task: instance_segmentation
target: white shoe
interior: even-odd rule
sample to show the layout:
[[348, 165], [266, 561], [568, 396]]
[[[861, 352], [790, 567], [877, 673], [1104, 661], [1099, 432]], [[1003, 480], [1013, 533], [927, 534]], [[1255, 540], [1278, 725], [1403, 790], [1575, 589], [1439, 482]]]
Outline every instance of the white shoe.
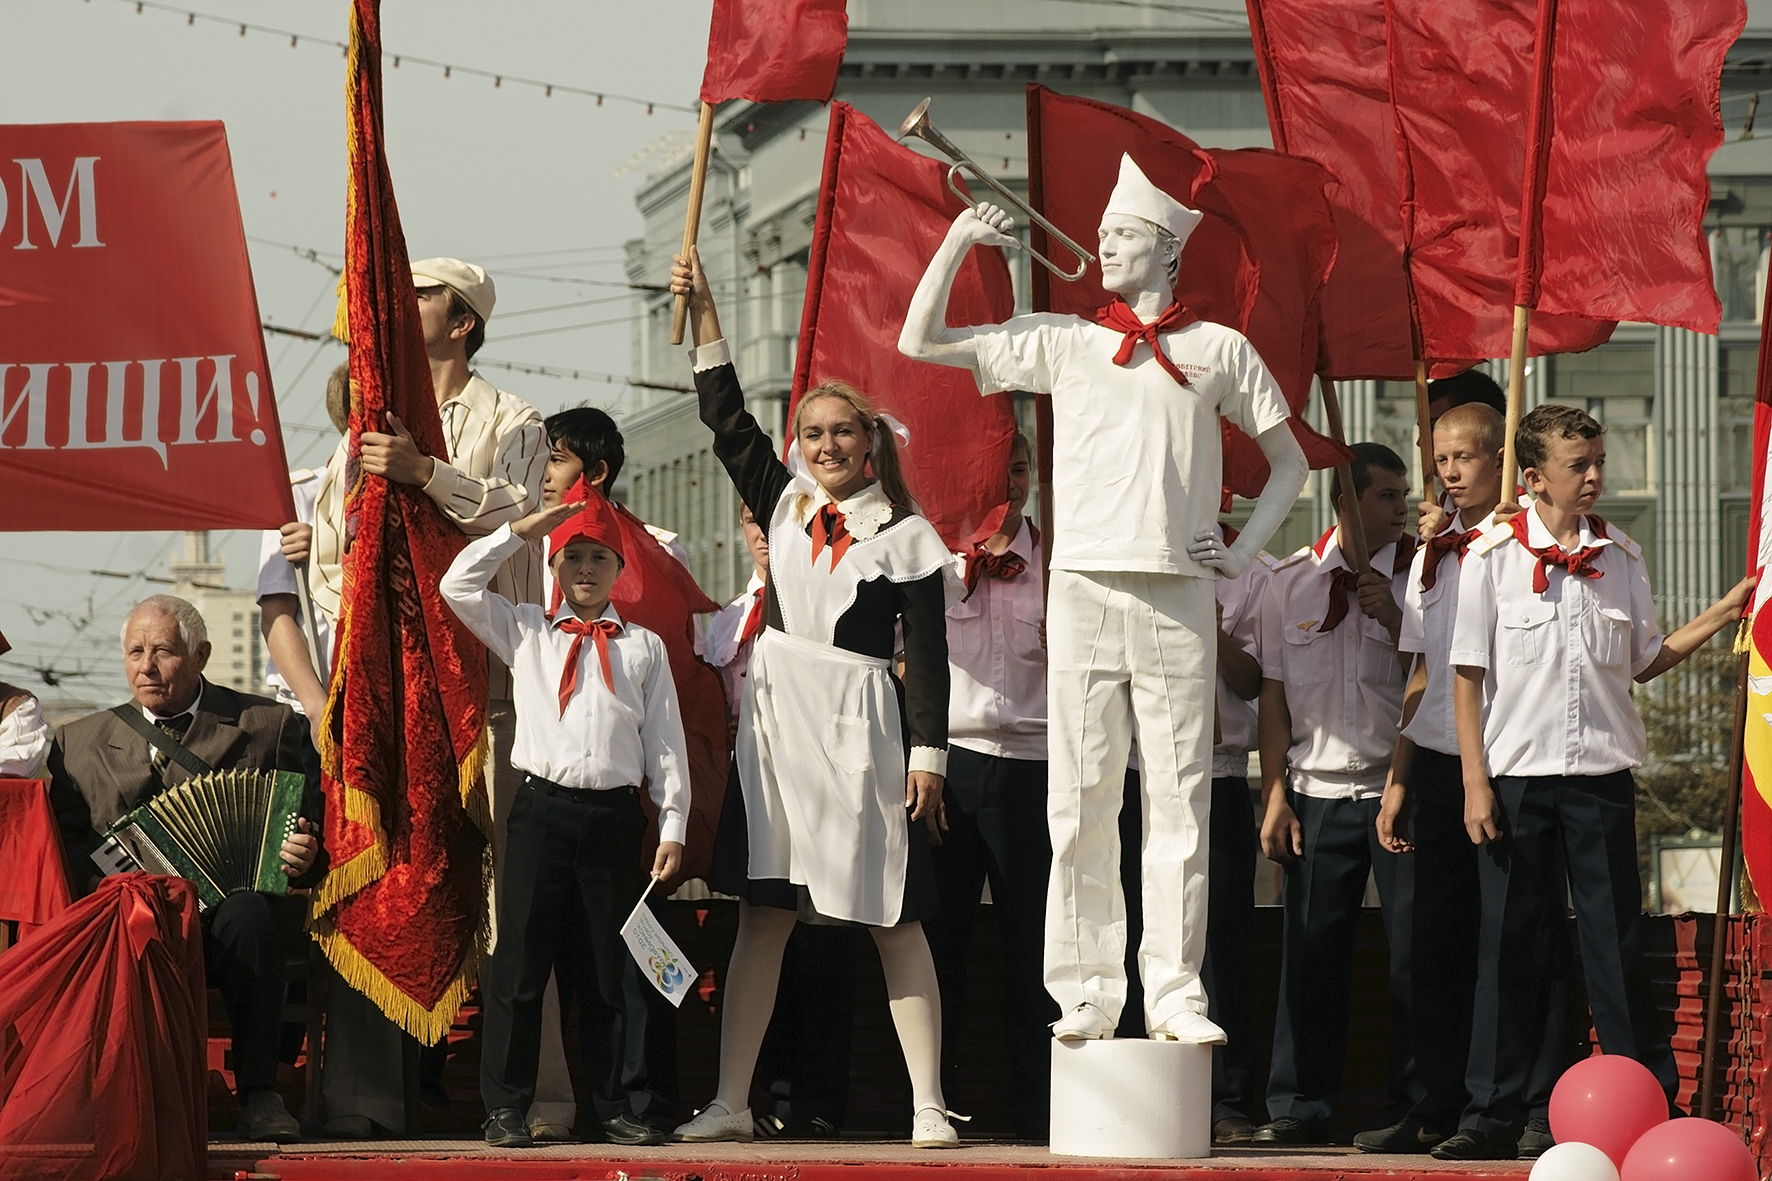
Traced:
[[689, 1121], [676, 1128], [670, 1139], [682, 1142], [751, 1142], [754, 1137], [754, 1127], [749, 1107], [736, 1113], [728, 1110], [724, 1104], [716, 1100], [711, 1102]]
[[1052, 1025], [1053, 1035], [1057, 1040], [1066, 1041], [1110, 1039], [1114, 1036], [1115, 1025], [1099, 1007], [1086, 1001], [1077, 1005]]
[[959, 1137], [949, 1120], [947, 1111], [936, 1107], [923, 1107], [916, 1112], [913, 1123], [911, 1147], [921, 1149], [935, 1149], [958, 1148]]
[[1149, 1032], [1150, 1039], [1202, 1045], [1225, 1045], [1228, 1039], [1223, 1030], [1204, 1015], [1190, 1011], [1184, 1011], [1160, 1025], [1152, 1027]]

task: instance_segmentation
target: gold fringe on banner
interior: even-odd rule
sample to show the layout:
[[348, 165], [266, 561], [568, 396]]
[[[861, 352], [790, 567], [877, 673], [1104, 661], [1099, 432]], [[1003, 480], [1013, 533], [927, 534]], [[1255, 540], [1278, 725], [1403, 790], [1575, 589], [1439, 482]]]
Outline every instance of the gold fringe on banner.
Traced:
[[1752, 646], [1751, 637], [1751, 618], [1745, 617], [1740, 620], [1733, 647], [1734, 654], [1741, 655], [1750, 651]]

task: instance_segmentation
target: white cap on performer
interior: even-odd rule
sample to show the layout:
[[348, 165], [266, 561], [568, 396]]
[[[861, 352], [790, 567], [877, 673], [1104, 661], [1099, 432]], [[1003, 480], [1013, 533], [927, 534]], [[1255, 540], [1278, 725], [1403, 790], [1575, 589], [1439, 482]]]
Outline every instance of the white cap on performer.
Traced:
[[1151, 183], [1128, 154], [1123, 154], [1118, 179], [1103, 214], [1123, 214], [1140, 218], [1162, 228], [1172, 234], [1183, 245], [1203, 217], [1202, 213], [1185, 206]]
[[478, 316], [483, 324], [490, 318], [495, 302], [495, 288], [493, 282], [482, 267], [451, 258], [432, 258], [413, 262], [411, 268], [414, 279], [424, 281], [415, 285], [442, 285], [456, 292]]

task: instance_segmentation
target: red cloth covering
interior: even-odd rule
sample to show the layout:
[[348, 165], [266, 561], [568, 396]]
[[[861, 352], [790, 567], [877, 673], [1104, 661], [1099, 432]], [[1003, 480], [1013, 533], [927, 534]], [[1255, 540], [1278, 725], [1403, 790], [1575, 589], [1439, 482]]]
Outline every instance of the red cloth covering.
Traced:
[[548, 558], [550, 562], [559, 551], [577, 540], [591, 541], [608, 548], [625, 562], [622, 540], [622, 530], [610, 503], [600, 491], [587, 485], [581, 475], [564, 497], [565, 504], [579, 503], [583, 506], [579, 512], [556, 527], [549, 535]]
[[[644, 522], [622, 506], [611, 505], [621, 529], [625, 565], [612, 590], [611, 601], [624, 621], [640, 625], [660, 636], [667, 649], [682, 716], [688, 748], [691, 802], [682, 868], [677, 877], [663, 885], [667, 891], [692, 878], [705, 878], [711, 868], [714, 840], [728, 781], [730, 766], [726, 697], [718, 672], [695, 654], [694, 615], [714, 612], [721, 608], [703, 593], [688, 570], [646, 529]], [[657, 811], [648, 791], [639, 794], [649, 824], [643, 847], [642, 865], [649, 871], [657, 844]]]
[[207, 1018], [203, 943], [194, 888], [182, 879], [134, 874], [112, 876], [0, 959], [0, 1178], [36, 1181], [200, 1181], [205, 1177], [207, 1104], [204, 1059]]
[[0, 919], [19, 922], [21, 937], [51, 920], [70, 904], [71, 896], [58, 829], [48, 801], [48, 782], [0, 777]]
[[845, 0], [714, 0], [708, 47], [708, 57], [700, 95], [702, 102], [715, 104], [737, 97], [759, 102], [830, 99], [846, 45], [847, 23]]
[[1706, 164], [1725, 136], [1720, 116], [1720, 72], [1727, 52], [1746, 25], [1743, 0], [1685, 0], [1679, 4], [1613, 5], [1538, 0], [1534, 7], [1518, 0], [1500, 10], [1515, 19], [1533, 19], [1536, 35], [1534, 69], [1540, 95], [1530, 125], [1521, 222], [1529, 229], [1516, 278], [1515, 302], [1547, 312], [1653, 322], [1714, 335], [1721, 319], [1703, 221], [1710, 195]]
[[[1391, 92], [1400, 132], [1405, 232], [1424, 356], [1435, 358], [1504, 357], [1510, 354], [1524, 166], [1533, 83], [1534, 17], [1532, 0], [1498, 0], [1480, 5], [1445, 4], [1439, 0], [1392, 0], [1386, 5]], [[1533, 315], [1527, 344], [1530, 355], [1587, 350], [1608, 340], [1615, 326], [1610, 320], [1548, 314]], [[1610, 5], [1594, 19], [1636, 23]], [[1620, 84], [1651, 89], [1650, 81], [1622, 72]], [[1596, 233], [1616, 231], [1608, 211]], [[1606, 187], [1599, 199], [1608, 202], [1619, 196]]]
[[[1204, 149], [1170, 127], [1120, 107], [1028, 86], [1030, 188], [1042, 213], [1078, 243], [1093, 243], [1124, 153], [1129, 153], [1153, 184], [1205, 214], [1184, 248], [1174, 297], [1203, 319], [1234, 328], [1249, 338], [1277, 380], [1294, 415], [1290, 423], [1313, 469], [1334, 466], [1351, 457], [1297, 416], [1308, 398], [1319, 357], [1321, 314], [1318, 301], [1336, 258], [1335, 228], [1324, 189], [1331, 177], [1316, 163], [1268, 151]], [[1078, 282], [1054, 281], [1042, 267], [1034, 271], [1035, 306], [1091, 320], [1110, 298], [1101, 286], [1099, 267], [1093, 265]], [[1238, 496], [1255, 497], [1266, 483], [1267, 463], [1255, 442], [1224, 422], [1224, 485]], [[1045, 254], [1045, 235], [1036, 231], [1035, 243]]]
[[[981, 397], [969, 372], [906, 359], [896, 347], [913, 291], [952, 221], [966, 207], [946, 187], [947, 166], [895, 142], [866, 116], [842, 102], [832, 103], [792, 394], [793, 407], [809, 388], [834, 378], [864, 390], [878, 410], [890, 412], [908, 427], [911, 442], [900, 454], [911, 493], [951, 550], [961, 550], [986, 514], [1006, 501], [1008, 462], [1015, 426], [1009, 394]], [[948, 322], [956, 326], [996, 323], [1013, 316], [1014, 300], [1006, 263], [1000, 249], [971, 250], [953, 285]]]
[[491, 818], [484, 782], [487, 654], [441, 599], [438, 583], [466, 539], [421, 489], [362, 474], [354, 452], [361, 431], [382, 430], [389, 411], [405, 423], [423, 454], [447, 454], [430, 378], [407, 253], [384, 152], [378, 0], [355, 0], [350, 41], [347, 134], [349, 153], [344, 301], [350, 339], [352, 457], [347, 466], [346, 530], [349, 541], [337, 633], [336, 667], [319, 743], [327, 802], [324, 836], [332, 867], [312, 898], [315, 937], [346, 982], [375, 1001], [392, 1020], [428, 1044], [445, 1036], [475, 977], [484, 935]]

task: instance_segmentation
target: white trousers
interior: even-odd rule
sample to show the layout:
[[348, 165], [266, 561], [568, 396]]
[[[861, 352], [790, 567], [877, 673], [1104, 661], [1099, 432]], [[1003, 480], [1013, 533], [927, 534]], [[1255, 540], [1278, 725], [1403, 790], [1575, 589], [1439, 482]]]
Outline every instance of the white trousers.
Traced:
[[1138, 958], [1148, 1027], [1160, 1026], [1184, 1012], [1207, 1013], [1207, 1001], [1200, 975], [1207, 920], [1208, 834], [1216, 649], [1214, 587], [1211, 579], [1129, 572], [1071, 572], [1052, 570], [1048, 596], [1049, 820], [1053, 856], [1046, 915], [1045, 984], [1062, 1010], [1088, 1001], [1117, 1023], [1126, 1000], [1126, 914], [1120, 879], [1119, 815], [1131, 741], [1136, 733], [1142, 785], [1142, 868], [1143, 932]]

